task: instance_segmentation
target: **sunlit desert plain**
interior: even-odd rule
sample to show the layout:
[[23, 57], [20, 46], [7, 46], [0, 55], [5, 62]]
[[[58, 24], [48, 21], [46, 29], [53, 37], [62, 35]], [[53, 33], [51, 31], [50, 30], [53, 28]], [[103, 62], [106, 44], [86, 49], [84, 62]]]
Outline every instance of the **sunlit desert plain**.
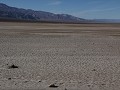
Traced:
[[120, 24], [63, 24], [41, 23], [24, 23], [16, 22], [18, 23], [8, 22], [0, 22], [0, 89], [9, 90], [13, 89], [22, 90], [26, 89], [41, 90], [120, 90]]

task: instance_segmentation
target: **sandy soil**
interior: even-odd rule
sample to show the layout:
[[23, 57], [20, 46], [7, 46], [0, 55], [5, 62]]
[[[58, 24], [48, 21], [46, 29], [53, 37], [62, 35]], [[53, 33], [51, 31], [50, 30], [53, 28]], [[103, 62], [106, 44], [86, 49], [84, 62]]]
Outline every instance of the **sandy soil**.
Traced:
[[30, 89], [43, 90], [120, 90], [120, 24], [51, 24], [29, 23], [11, 23], [1, 22], [0, 25], [0, 89], [9, 90], [19, 90]]

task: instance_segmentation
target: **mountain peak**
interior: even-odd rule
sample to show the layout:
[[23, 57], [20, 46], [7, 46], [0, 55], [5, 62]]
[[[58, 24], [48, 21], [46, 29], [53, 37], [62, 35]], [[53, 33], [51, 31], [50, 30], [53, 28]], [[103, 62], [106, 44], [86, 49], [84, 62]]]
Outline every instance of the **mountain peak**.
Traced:
[[0, 3], [0, 7], [8, 7], [6, 4]]

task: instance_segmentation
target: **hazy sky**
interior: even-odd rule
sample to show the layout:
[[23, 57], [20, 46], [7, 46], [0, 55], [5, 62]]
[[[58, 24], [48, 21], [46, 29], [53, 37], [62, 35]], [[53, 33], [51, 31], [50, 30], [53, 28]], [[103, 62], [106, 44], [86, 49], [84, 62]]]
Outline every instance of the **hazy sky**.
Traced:
[[4, 3], [8, 5], [17, 7], [21, 8], [37, 10], [47, 11], [49, 12], [58, 13], [62, 14], [61, 13], [69, 14], [80, 17], [80, 18], [93, 19], [120, 19], [120, 0], [0, 0], [1, 3]]

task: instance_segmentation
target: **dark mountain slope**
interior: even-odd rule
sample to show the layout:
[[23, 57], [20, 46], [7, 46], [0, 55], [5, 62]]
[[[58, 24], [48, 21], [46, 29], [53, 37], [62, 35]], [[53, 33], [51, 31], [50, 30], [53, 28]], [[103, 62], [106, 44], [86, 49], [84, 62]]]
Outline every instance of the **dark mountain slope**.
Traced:
[[86, 20], [81, 18], [75, 17], [71, 15], [65, 14], [55, 14], [48, 12], [40, 11], [36, 11], [29, 9], [24, 9], [13, 7], [8, 6], [4, 4], [0, 3], [0, 18], [14, 19], [15, 21], [15, 19], [18, 20], [26, 20], [41, 21], [49, 21], [53, 22], [51, 21], [60, 22], [75, 22], [77, 23], [82, 22], [86, 22]]

